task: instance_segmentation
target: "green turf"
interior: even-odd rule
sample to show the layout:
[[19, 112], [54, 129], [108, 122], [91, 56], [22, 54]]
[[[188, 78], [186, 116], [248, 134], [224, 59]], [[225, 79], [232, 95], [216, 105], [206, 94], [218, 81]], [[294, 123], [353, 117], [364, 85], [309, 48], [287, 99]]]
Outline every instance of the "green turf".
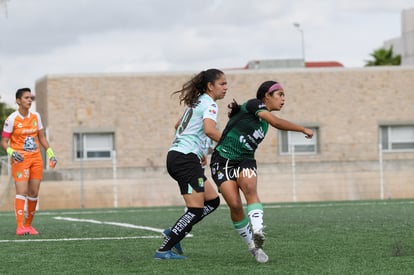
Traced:
[[183, 207], [142, 208], [130, 209], [96, 209], [57, 211], [39, 211], [35, 219], [34, 226], [42, 233], [38, 236], [15, 236], [15, 223], [14, 214], [10, 212], [0, 212], [0, 274], [30, 273], [35, 274], [247, 274], [414, 274], [414, 201], [407, 200], [393, 201], [369, 201], [281, 204], [265, 205], [266, 240], [265, 249], [270, 259], [267, 264], [256, 263], [239, 236], [235, 232], [230, 221], [228, 208], [223, 204], [221, 208], [193, 228], [193, 238], [185, 238], [182, 242], [185, 254], [188, 258], [184, 260], [154, 260], [152, 257], [162, 240], [159, 233], [135, 228], [127, 228], [111, 224], [96, 224], [89, 222], [58, 220], [54, 217], [60, 217], [121, 223], [163, 229], [172, 225], [183, 212]]

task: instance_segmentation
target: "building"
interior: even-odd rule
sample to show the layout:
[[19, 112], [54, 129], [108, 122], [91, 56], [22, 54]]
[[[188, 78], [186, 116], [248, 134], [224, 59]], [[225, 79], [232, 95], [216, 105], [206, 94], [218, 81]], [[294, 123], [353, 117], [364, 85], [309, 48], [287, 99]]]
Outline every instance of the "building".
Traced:
[[414, 7], [409, 9], [404, 9], [401, 14], [401, 36], [384, 41], [383, 48], [389, 49], [392, 45], [393, 51], [396, 55], [401, 55], [401, 65], [414, 65]]
[[[375, 67], [355, 69], [340, 68], [237, 70], [225, 71], [230, 86], [226, 98], [218, 102], [220, 110], [219, 128], [223, 128], [227, 120], [227, 105], [235, 98], [239, 103], [252, 98], [261, 82], [271, 79], [277, 80], [285, 86], [287, 103], [282, 111], [274, 114], [315, 129], [316, 134], [313, 140], [304, 139], [301, 134], [270, 129], [266, 138], [256, 154], [259, 167], [259, 191], [264, 203], [278, 202], [404, 198], [414, 198], [414, 92], [414, 67], [397, 67]], [[195, 73], [141, 74], [57, 75], [47, 75], [36, 82], [37, 109], [42, 115], [48, 138], [59, 160], [57, 170], [47, 170], [41, 191], [40, 204], [43, 209], [90, 207], [126, 207], [183, 204], [177, 185], [168, 175], [165, 168], [165, 157], [174, 133], [173, 126], [182, 113], [184, 107], [179, 105], [177, 97], [171, 96], [171, 92], [178, 88]], [[0, 205], [2, 209], [11, 210], [12, 201]]]

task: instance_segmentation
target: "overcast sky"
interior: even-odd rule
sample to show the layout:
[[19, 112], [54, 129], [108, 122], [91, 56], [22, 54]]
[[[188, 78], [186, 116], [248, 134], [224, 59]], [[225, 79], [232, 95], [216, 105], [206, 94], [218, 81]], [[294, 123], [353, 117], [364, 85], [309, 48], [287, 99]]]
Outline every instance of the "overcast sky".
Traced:
[[15, 107], [14, 93], [19, 87], [29, 87], [34, 89], [35, 81], [49, 74], [87, 73], [154, 72], [196, 72], [212, 67], [224, 69], [242, 67], [252, 60], [271, 59], [302, 58], [301, 33], [292, 23], [299, 22], [304, 34], [306, 61], [337, 61], [348, 67], [363, 67], [373, 51], [383, 46], [383, 41], [401, 36], [401, 14], [404, 9], [414, 8], [414, 0], [221, 0], [7, 0], [0, 0], [0, 100]]

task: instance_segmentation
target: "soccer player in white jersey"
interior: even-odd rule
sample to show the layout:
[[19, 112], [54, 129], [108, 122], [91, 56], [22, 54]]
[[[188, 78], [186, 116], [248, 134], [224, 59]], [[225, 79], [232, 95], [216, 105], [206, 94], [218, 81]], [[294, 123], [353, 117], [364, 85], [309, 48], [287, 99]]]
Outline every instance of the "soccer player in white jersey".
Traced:
[[[186, 108], [182, 117], [175, 125], [176, 131], [175, 137], [167, 155], [167, 170], [171, 177], [176, 180], [186, 205], [186, 211], [171, 228], [164, 231], [164, 241], [154, 255], [154, 259], [184, 259], [187, 257], [180, 255], [182, 251], [180, 241], [191, 231], [193, 226], [215, 210], [220, 204], [219, 196], [212, 184], [207, 179], [204, 173], [204, 168], [206, 164], [206, 144], [210, 144], [208, 139], [218, 142], [221, 137], [221, 133], [216, 127], [218, 108], [216, 100], [223, 99], [227, 91], [227, 81], [224, 73], [217, 69], [208, 69], [197, 74], [183, 85], [182, 89], [174, 92], [173, 94], [179, 94], [180, 104], [184, 103]], [[177, 253], [172, 251], [173, 247]]]

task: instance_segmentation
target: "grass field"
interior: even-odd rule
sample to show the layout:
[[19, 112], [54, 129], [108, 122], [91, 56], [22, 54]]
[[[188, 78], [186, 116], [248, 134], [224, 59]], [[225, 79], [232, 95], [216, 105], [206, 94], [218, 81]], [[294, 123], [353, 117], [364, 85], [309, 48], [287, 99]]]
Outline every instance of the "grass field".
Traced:
[[0, 212], [0, 274], [30, 273], [35, 274], [297, 274], [414, 274], [414, 200], [392, 200], [390, 201], [367, 201], [281, 204], [265, 205], [266, 240], [265, 249], [270, 258], [267, 264], [256, 263], [244, 244], [232, 227], [229, 217], [229, 210], [224, 204], [215, 212], [193, 228], [192, 237], [186, 237], [182, 243], [187, 260], [154, 260], [152, 257], [162, 240], [160, 232], [174, 222], [183, 212], [183, 207], [120, 209], [96, 209], [57, 211], [39, 211], [35, 219], [34, 226], [42, 233], [37, 236], [15, 236], [15, 223], [14, 212]]

